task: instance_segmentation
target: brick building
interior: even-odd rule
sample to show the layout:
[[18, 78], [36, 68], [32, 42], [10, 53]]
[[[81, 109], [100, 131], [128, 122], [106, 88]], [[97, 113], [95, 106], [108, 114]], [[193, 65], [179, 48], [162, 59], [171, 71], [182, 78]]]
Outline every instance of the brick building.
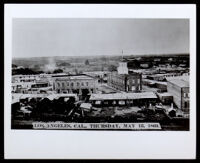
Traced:
[[127, 64], [126, 62], [120, 62], [118, 67], [117, 72], [113, 72], [108, 75], [108, 85], [118, 90], [128, 92], [140, 92], [138, 91], [142, 90], [142, 75], [141, 73], [131, 72], [128, 71]]

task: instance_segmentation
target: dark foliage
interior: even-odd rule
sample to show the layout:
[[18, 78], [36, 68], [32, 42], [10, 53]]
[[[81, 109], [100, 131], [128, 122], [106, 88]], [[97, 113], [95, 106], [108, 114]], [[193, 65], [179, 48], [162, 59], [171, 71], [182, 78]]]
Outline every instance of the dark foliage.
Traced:
[[45, 73], [42, 71], [35, 71], [31, 69], [27, 68], [21, 68], [19, 69], [13, 69], [12, 71], [12, 75], [32, 75], [36, 74]]
[[89, 65], [89, 61], [87, 59], [85, 62], [85, 65]]
[[52, 72], [54, 73], [62, 73], [64, 71], [61, 69], [57, 69]]
[[72, 64], [65, 62], [61, 62], [63, 63], [57, 63], [57, 66], [70, 66]]
[[12, 68], [17, 68], [18, 66], [14, 64], [12, 64]]
[[111, 71], [117, 71], [117, 67], [113, 65], [109, 65], [108, 70], [109, 71], [113, 72]]

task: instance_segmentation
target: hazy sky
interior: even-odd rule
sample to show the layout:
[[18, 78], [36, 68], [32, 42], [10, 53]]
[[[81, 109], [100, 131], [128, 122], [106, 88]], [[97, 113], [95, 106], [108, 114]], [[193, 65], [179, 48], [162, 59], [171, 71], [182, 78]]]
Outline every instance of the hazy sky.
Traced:
[[19, 18], [21, 19], [13, 19], [13, 57], [30, 57], [53, 56], [69, 56], [92, 55], [121, 55], [122, 48], [124, 52], [124, 55], [133, 54], [146, 54], [181, 53], [189, 53], [189, 19], [44, 19], [46, 18], [25, 19]]

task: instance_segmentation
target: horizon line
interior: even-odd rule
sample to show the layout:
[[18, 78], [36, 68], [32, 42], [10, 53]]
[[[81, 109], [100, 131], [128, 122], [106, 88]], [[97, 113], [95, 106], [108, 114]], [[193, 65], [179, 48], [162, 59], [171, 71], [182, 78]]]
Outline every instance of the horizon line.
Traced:
[[[23, 56], [25, 57], [12, 57], [12, 59], [20, 59], [27, 58], [25, 59], [30, 58], [42, 58], [57, 57], [83, 57], [87, 56], [89, 57], [93, 56], [91, 57], [97, 56], [95, 57], [108, 56], [122, 56], [122, 53], [121, 55], [119, 54], [114, 54], [108, 55], [104, 54], [100, 55], [95, 55], [89, 54], [91, 55], [77, 55], [61, 56], [47, 56], [35, 57], [33, 56], [29, 57]], [[152, 54], [154, 53], [150, 54], [123, 54], [123, 56], [148, 56], [148, 55], [152, 56], [167, 55], [184, 55], [182, 54], [187, 55], [191, 54], [188, 52], [181, 52], [179, 53], [166, 53]]]

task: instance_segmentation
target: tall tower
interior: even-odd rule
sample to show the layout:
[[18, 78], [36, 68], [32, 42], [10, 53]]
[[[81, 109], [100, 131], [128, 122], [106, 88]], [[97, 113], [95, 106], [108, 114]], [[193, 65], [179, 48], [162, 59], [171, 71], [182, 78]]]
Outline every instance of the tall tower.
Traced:
[[122, 51], [122, 61], [120, 62], [119, 63], [119, 67], [117, 68], [118, 74], [128, 74], [128, 71], [127, 62], [123, 61], [123, 50]]

